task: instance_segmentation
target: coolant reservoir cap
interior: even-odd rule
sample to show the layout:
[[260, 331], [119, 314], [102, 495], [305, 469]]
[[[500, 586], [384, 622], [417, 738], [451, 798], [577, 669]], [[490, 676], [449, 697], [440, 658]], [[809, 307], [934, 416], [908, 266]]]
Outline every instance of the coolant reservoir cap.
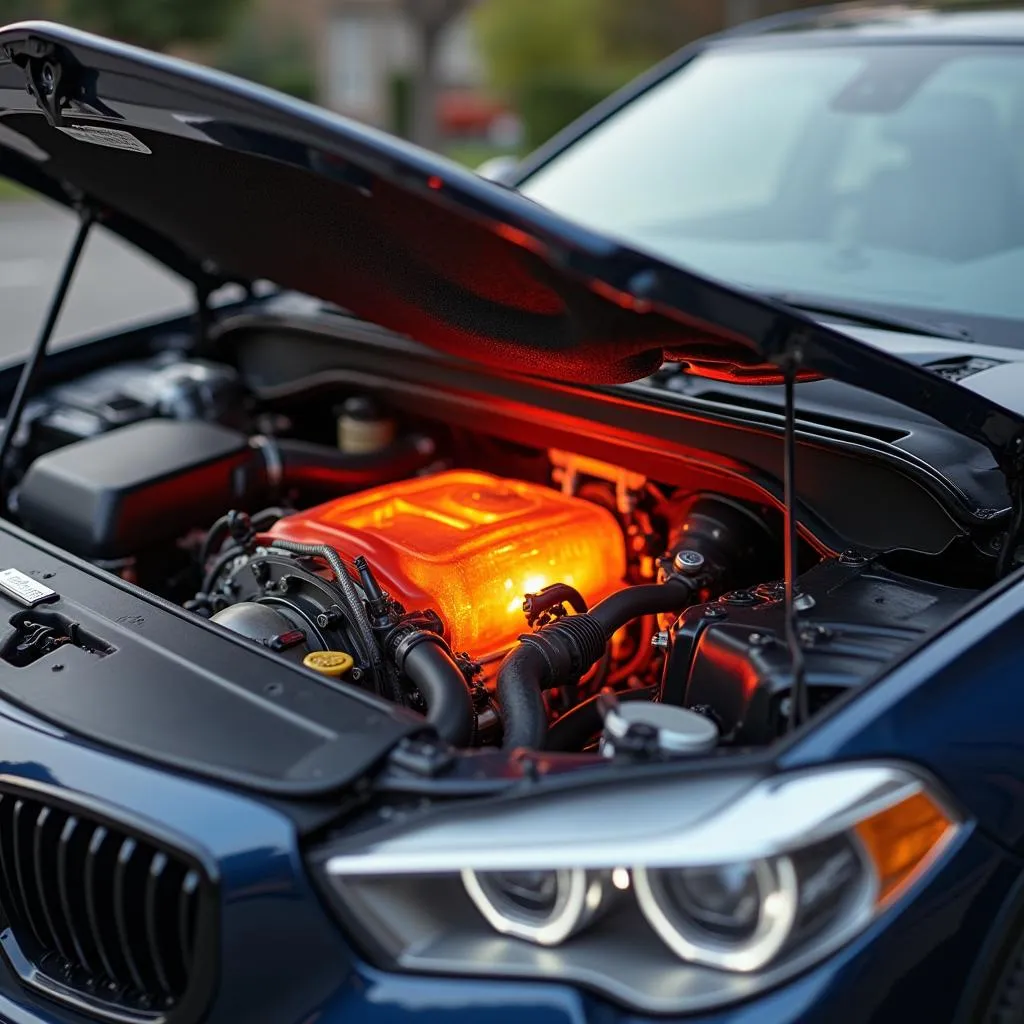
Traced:
[[630, 702], [619, 703], [607, 710], [604, 719], [602, 752], [609, 756], [613, 756], [615, 740], [625, 736], [631, 725], [638, 724], [649, 726], [657, 732], [659, 749], [669, 754], [694, 754], [714, 748], [718, 740], [718, 728], [710, 719], [694, 711], [660, 703]]
[[354, 659], [350, 654], [340, 651], [317, 651], [307, 654], [303, 660], [303, 666], [328, 676], [337, 678], [342, 676], [354, 666]]

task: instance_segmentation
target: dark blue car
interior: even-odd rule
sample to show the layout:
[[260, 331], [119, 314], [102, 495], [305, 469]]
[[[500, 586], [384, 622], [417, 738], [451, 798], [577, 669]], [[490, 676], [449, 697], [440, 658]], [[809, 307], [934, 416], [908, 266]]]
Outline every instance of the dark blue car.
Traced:
[[[78, 228], [30, 355], [0, 378], [0, 1020], [13, 1024], [335, 1024], [966, 1021], [1024, 1021], [1024, 16], [969, 8], [847, 8], [768, 23], [698, 44], [584, 120], [498, 185], [384, 135], [234, 79], [48, 23], [0, 29], [0, 175], [75, 213]], [[50, 352], [56, 322], [93, 232], [120, 235], [188, 285], [193, 311]]]

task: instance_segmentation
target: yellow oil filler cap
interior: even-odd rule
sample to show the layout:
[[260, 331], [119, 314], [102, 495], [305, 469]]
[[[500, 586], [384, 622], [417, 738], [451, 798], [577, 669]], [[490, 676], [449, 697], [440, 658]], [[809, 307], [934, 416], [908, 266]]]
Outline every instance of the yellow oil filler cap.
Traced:
[[307, 654], [303, 660], [304, 666], [327, 676], [338, 678], [346, 674], [354, 665], [354, 658], [349, 654], [342, 651], [317, 651]]

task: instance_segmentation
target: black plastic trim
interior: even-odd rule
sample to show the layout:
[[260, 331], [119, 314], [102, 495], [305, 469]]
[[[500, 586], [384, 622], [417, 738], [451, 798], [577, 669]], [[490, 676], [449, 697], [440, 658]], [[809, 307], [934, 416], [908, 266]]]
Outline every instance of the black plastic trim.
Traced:
[[170, 993], [173, 989], [167, 970], [164, 954], [156, 927], [156, 908], [157, 894], [163, 880], [168, 863], [165, 853], [158, 852], [151, 863], [147, 878], [144, 911], [146, 938], [150, 956], [156, 972], [158, 985], [164, 993]]
[[[74, 951], [78, 960], [85, 965], [87, 970], [95, 973], [98, 969], [97, 951], [94, 941], [87, 953], [87, 943], [92, 940], [79, 934], [75, 921], [85, 916], [85, 902], [84, 887], [77, 884], [73, 885], [69, 876], [70, 868], [68, 863], [70, 847], [81, 827], [81, 821], [72, 814], [67, 820], [58, 843], [57, 864], [58, 890], [62, 914], [69, 930]], [[73, 904], [72, 899], [80, 902]]]
[[[9, 523], [0, 524], [0, 564], [31, 573], [55, 573], [49, 581], [60, 597], [50, 605], [117, 649], [103, 659], [66, 646], [20, 669], [0, 665], [0, 696], [95, 743], [133, 754], [143, 760], [262, 793], [298, 799], [340, 794], [384, 759], [397, 742], [426, 728], [423, 718], [348, 685], [327, 684], [319, 674], [281, 660], [265, 649], [43, 542]], [[203, 728], [167, 729], [168, 707], [191, 701]], [[17, 608], [0, 597], [0, 616]], [[55, 674], [49, 668], [59, 661], [66, 670]], [[268, 674], [280, 685], [267, 690]]]

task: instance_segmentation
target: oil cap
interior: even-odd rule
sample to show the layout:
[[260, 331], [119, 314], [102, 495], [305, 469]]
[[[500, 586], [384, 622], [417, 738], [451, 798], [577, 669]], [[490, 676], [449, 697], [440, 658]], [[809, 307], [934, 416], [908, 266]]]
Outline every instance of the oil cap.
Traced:
[[346, 652], [340, 651], [315, 651], [306, 655], [303, 660], [304, 666], [326, 676], [340, 678], [354, 667], [354, 658]]
[[667, 756], [699, 754], [716, 748], [719, 736], [718, 728], [709, 718], [695, 711], [661, 703], [608, 701], [605, 705], [601, 752], [606, 757], [614, 757], [616, 741], [624, 740], [632, 727], [638, 727], [653, 734], [658, 751]]

